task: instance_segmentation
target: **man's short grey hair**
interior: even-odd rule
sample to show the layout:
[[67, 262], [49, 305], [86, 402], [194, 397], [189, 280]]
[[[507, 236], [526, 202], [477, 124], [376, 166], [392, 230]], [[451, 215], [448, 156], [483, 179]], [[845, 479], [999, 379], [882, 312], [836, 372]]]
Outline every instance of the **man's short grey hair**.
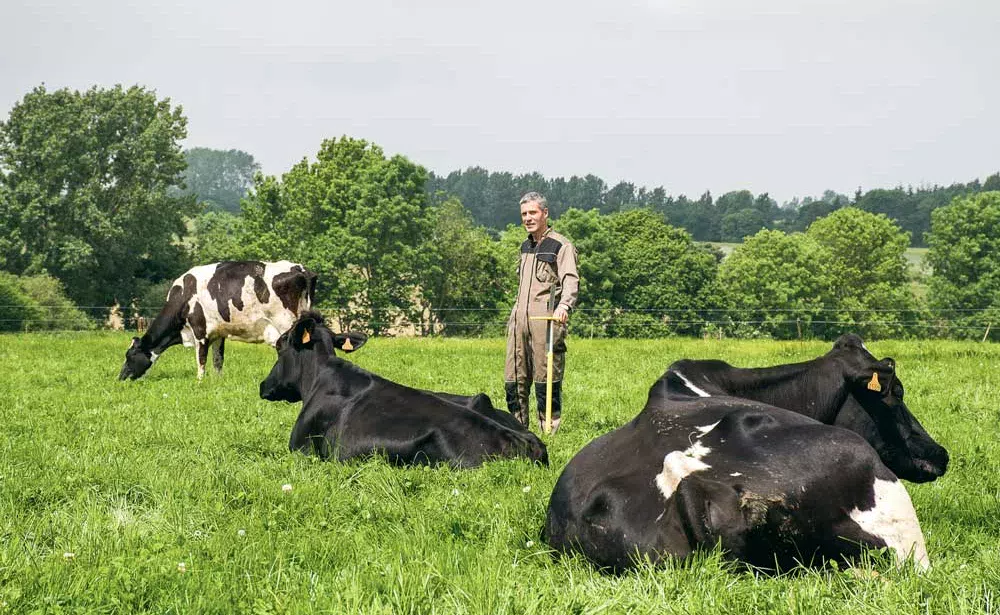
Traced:
[[520, 200], [519, 205], [522, 205], [526, 203], [533, 202], [537, 203], [541, 208], [546, 210], [548, 209], [547, 200], [540, 192], [532, 191], [523, 195]]

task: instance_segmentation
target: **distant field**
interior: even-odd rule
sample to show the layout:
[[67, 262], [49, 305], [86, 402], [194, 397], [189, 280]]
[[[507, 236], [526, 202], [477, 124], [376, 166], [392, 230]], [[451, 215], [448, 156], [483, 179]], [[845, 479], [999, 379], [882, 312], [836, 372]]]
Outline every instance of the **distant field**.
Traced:
[[[748, 366], [808, 359], [828, 350], [828, 343], [678, 340], [569, 340], [565, 428], [549, 442], [552, 468], [515, 461], [493, 462], [478, 470], [396, 469], [377, 459], [350, 464], [322, 463], [287, 451], [286, 442], [299, 407], [260, 401], [256, 389], [275, 357], [271, 348], [230, 343], [226, 376], [195, 382], [193, 351], [177, 348], [168, 351], [143, 381], [122, 384], [115, 380], [129, 338], [124, 333], [0, 335], [0, 420], [5, 436], [0, 442], [0, 613], [809, 613], [977, 613], [997, 611], [1000, 600], [1000, 447], [997, 424], [1000, 401], [1000, 345], [953, 342], [875, 342], [874, 353], [896, 357], [910, 407], [953, 457], [949, 473], [936, 483], [908, 486], [925, 531], [933, 568], [927, 575], [886, 567], [857, 573], [829, 570], [769, 578], [727, 569], [713, 552], [684, 563], [644, 569], [619, 577], [605, 576], [577, 557], [553, 559], [538, 539], [550, 491], [564, 465], [586, 442], [632, 418], [643, 405], [648, 387], [675, 358], [716, 357]], [[363, 366], [410, 385], [466, 393], [484, 390], [500, 403], [503, 340], [374, 339], [351, 357]]]

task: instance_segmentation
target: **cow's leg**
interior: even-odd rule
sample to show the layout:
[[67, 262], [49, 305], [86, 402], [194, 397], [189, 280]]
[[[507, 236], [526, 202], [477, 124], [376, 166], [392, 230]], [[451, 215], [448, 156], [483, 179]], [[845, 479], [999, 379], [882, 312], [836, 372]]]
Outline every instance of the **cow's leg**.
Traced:
[[205, 374], [208, 356], [208, 339], [202, 339], [200, 340], [195, 340], [195, 348], [198, 371], [198, 379], [199, 381], [203, 379]]
[[214, 346], [213, 363], [216, 373], [220, 375], [222, 374], [224, 359], [224, 351], [225, 339], [224, 337], [220, 337]]

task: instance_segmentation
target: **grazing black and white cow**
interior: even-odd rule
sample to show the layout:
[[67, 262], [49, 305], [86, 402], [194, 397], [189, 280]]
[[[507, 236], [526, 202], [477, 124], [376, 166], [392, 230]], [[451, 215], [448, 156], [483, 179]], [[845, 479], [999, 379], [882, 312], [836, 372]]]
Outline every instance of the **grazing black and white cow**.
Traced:
[[567, 464], [550, 498], [543, 538], [558, 552], [580, 552], [599, 566], [618, 572], [645, 560], [656, 562], [666, 557], [684, 558], [699, 548], [722, 547], [725, 557], [764, 569], [786, 569], [799, 564], [816, 566], [827, 560], [851, 564], [867, 549], [886, 547], [901, 560], [910, 557], [922, 569], [929, 565], [923, 536], [907, 491], [860, 435], [775, 406], [740, 398], [663, 395], [657, 383], [651, 390], [649, 404], [632, 422], [591, 442]]
[[287, 261], [272, 262], [250, 261], [226, 261], [192, 268], [176, 280], [169, 290], [166, 303], [142, 337], [134, 337], [118, 379], [136, 379], [142, 376], [166, 349], [177, 344], [195, 348], [199, 380], [204, 376], [209, 346], [215, 344], [214, 363], [216, 371], [221, 373], [224, 360], [224, 344], [226, 338], [253, 343], [266, 342], [273, 345], [303, 311], [310, 309], [315, 293], [316, 275], [301, 265]]
[[279, 339], [276, 347], [278, 358], [269, 375], [260, 385], [260, 397], [272, 401], [302, 402], [302, 408], [291, 434], [289, 445], [290, 450], [342, 460], [382, 453], [393, 464], [430, 464], [442, 462], [461, 467], [474, 467], [493, 457], [524, 457], [548, 465], [545, 445], [508, 413], [495, 409], [485, 393], [470, 397], [419, 390], [386, 380], [336, 356], [335, 349], [354, 351], [368, 339], [361, 333], [335, 334], [328, 329], [319, 313], [307, 312]]
[[755, 400], [804, 414], [823, 423], [841, 426], [861, 435], [876, 449], [885, 465], [900, 478], [918, 483], [932, 481], [946, 472], [949, 458], [947, 451], [926, 432], [903, 401], [904, 390], [895, 370], [895, 362], [890, 358], [878, 360], [868, 351], [860, 337], [850, 334], [840, 337], [828, 353], [811, 361], [763, 368], [737, 368], [718, 360], [681, 360], [672, 364], [657, 384], [661, 392], [703, 397], [725, 395]]

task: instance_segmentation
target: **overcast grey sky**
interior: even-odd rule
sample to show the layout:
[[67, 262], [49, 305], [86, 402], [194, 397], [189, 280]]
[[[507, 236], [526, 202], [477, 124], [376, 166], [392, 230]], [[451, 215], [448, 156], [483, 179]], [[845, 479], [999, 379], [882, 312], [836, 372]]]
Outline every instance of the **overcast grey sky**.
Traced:
[[51, 89], [139, 83], [182, 105], [189, 120], [187, 147], [238, 148], [253, 154], [267, 173], [279, 174], [304, 157], [313, 158], [322, 139], [346, 134], [376, 142], [390, 153], [400, 153], [440, 174], [474, 165], [517, 173], [536, 170], [548, 176], [595, 173], [612, 185], [621, 179], [690, 196], [745, 188], [784, 199], [823, 192], [966, 181], [1000, 171], [1000, 2], [994, 0], [908, 1], [861, 0], [756, 2], [748, 0], [613, 2], [527, 1], [367, 2], [223, 0], [3, 0], [0, 4], [0, 109], [2, 116], [33, 87], [43, 82]]

